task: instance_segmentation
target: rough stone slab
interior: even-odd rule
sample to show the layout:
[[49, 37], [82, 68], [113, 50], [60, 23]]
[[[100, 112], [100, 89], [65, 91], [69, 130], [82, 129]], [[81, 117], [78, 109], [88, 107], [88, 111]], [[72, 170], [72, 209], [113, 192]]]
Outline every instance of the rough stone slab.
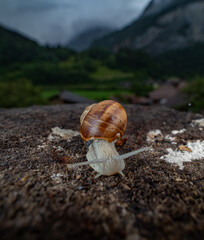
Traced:
[[[123, 153], [146, 146], [152, 145], [155, 150], [137, 155], [126, 160], [126, 167], [124, 171], [124, 179], [119, 175], [95, 179], [96, 172], [89, 166], [79, 167], [68, 171], [66, 165], [53, 156], [53, 149], [60, 156], [66, 156], [65, 160], [69, 162], [78, 162], [85, 161], [86, 149], [80, 136], [75, 136], [69, 141], [55, 135], [51, 142], [48, 138], [54, 127], [79, 131], [79, 119], [85, 105], [61, 105], [57, 106], [35, 107], [23, 109], [0, 110], [0, 239], [125, 239], [129, 240], [136, 239], [204, 239], [204, 158], [196, 161], [184, 163], [183, 171], [177, 166], [169, 163], [159, 158], [167, 153], [166, 148], [176, 149], [189, 141], [204, 140], [204, 132], [202, 128], [191, 124], [193, 119], [204, 118], [197, 114], [179, 112], [165, 108], [148, 108], [130, 105], [125, 106], [128, 116], [128, 123], [126, 133], [128, 140], [123, 147], [118, 147], [118, 152]], [[176, 135], [176, 145], [162, 137], [155, 138], [150, 145], [147, 141], [147, 132], [160, 129], [163, 135], [170, 135], [172, 130], [186, 129], [186, 131]]]

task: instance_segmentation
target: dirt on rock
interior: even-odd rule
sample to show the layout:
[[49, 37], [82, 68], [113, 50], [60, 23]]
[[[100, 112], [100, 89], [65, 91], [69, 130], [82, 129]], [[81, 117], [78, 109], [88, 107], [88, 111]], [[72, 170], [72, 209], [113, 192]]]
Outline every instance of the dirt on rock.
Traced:
[[[86, 146], [79, 135], [65, 139], [61, 136], [52, 134], [52, 128], [69, 129], [79, 132], [79, 119], [85, 105], [59, 105], [57, 106], [33, 107], [21, 109], [0, 110], [0, 233], [1, 239], [27, 239], [31, 240], [42, 239], [98, 239], [102, 240], [111, 239], [141, 240], [150, 239], [168, 240], [184, 239], [189, 240], [204, 239], [204, 157], [190, 162], [184, 162], [184, 168], [180, 169], [178, 165], [169, 163], [159, 157], [166, 155], [168, 147], [176, 150], [181, 145], [198, 140], [204, 141], [204, 128], [193, 124], [193, 120], [204, 118], [203, 115], [181, 112], [161, 107], [154, 107], [150, 108], [130, 105], [125, 105], [128, 117], [128, 122], [125, 135], [128, 139], [124, 146], [117, 147], [119, 154], [128, 152], [146, 146], [152, 146], [153, 150], [141, 153], [124, 161], [126, 165], [124, 175], [104, 176], [95, 179], [96, 172], [88, 165], [71, 169], [67, 169], [67, 163], [86, 161]], [[151, 141], [147, 141], [148, 131], [157, 130], [162, 131], [162, 136], [155, 136]], [[174, 136], [174, 142], [164, 136], [172, 135], [172, 130], [180, 130], [185, 129]]]

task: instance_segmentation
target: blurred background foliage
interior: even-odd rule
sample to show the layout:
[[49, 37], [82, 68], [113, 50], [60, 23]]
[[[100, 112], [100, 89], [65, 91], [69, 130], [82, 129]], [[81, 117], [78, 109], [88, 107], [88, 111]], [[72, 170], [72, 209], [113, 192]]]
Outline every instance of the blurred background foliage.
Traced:
[[204, 77], [199, 76], [195, 76], [190, 82], [188, 86], [184, 89], [185, 93], [189, 96], [191, 104], [192, 104], [192, 108], [194, 112], [198, 112], [202, 110], [204, 110]]
[[43, 98], [41, 94], [41, 92], [39, 88], [34, 86], [33, 85], [31, 81], [26, 79], [20, 79], [22, 80], [18, 80], [6, 82], [0, 82], [0, 102], [3, 107], [8, 107], [6, 108], [15, 107], [25, 107], [30, 106], [34, 104], [46, 104], [47, 102]]
[[24, 107], [37, 104], [49, 104], [49, 98], [56, 94], [61, 90], [68, 90], [89, 98], [97, 100], [113, 97], [119, 97], [123, 94], [134, 94], [137, 96], [146, 96], [154, 87], [155, 83], [159, 83], [163, 82], [171, 76], [176, 76], [180, 78], [185, 78], [190, 83], [185, 92], [191, 97], [193, 111], [202, 111], [204, 108], [204, 69], [203, 65], [204, 59], [204, 44], [194, 44], [189, 48], [180, 50], [176, 50], [157, 56], [151, 56], [140, 50], [133, 50], [124, 48], [114, 53], [101, 48], [91, 48], [79, 53], [59, 46], [53, 47], [45, 46], [43, 47], [32, 41], [16, 33], [0, 27], [0, 107]]

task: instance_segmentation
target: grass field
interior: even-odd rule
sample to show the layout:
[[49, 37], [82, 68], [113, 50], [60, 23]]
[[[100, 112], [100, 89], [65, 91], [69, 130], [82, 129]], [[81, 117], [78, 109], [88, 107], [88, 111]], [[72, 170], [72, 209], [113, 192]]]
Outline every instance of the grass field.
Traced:
[[59, 90], [55, 89], [52, 90], [52, 89], [48, 90], [43, 90], [42, 89], [41, 94], [44, 100], [48, 100], [52, 97], [58, 94], [59, 92]]
[[[97, 100], [101, 100], [108, 99], [112, 97], [121, 95], [122, 94], [127, 94], [131, 92], [127, 91], [117, 90], [113, 90], [107, 91], [109, 90], [104, 91], [102, 90], [98, 91], [94, 90], [72, 90], [71, 92], [75, 93], [81, 96], [86, 97], [90, 99]], [[49, 90], [42, 90], [42, 95], [44, 100], [48, 100], [52, 97], [56, 95], [60, 92], [60, 89], [51, 89]], [[65, 88], [62, 90], [66, 90], [70, 91], [70, 90]]]
[[123, 72], [119, 70], [111, 69], [105, 66], [99, 66], [95, 72], [91, 74], [91, 77], [95, 79], [96, 80], [103, 80], [120, 79], [126, 79], [133, 78], [134, 76], [134, 74], [130, 72]]
[[88, 91], [78, 90], [80, 91], [74, 90], [76, 91], [72, 91], [75, 93], [81, 96], [82, 96], [92, 99], [96, 100], [100, 100], [109, 99], [109, 98], [123, 94], [127, 94], [130, 92], [128, 91], [113, 90], [107, 91]]
[[[111, 69], [105, 66], [99, 65], [96, 71], [89, 76], [95, 81], [88, 83], [90, 82], [84, 82], [83, 84], [77, 85], [70, 85], [58, 86], [60, 85], [45, 86], [41, 87], [42, 91], [42, 95], [44, 100], [48, 100], [52, 97], [56, 95], [61, 91], [66, 90], [91, 99], [95, 100], [99, 100], [108, 99], [115, 96], [119, 96], [122, 94], [127, 94], [131, 92], [127, 89], [123, 89], [123, 83], [127, 81], [130, 82], [134, 79], [134, 74], [129, 72], [123, 72], [119, 70], [117, 70]], [[63, 64], [70, 64], [70, 62], [66, 62]]]
[[[61, 91], [66, 90], [88, 98], [96, 100], [100, 100], [107, 99], [114, 96], [118, 96], [125, 93], [126, 94], [130, 93], [129, 89], [124, 89], [124, 83], [134, 81], [134, 74], [130, 72], [125, 72], [115, 69], [111, 69], [107, 67], [102, 65], [98, 61], [97, 63], [98, 67], [97, 67], [96, 71], [90, 74], [90, 78], [94, 80], [90, 82], [85, 81], [79, 85], [79, 84], [58, 85], [39, 86], [42, 90], [42, 95], [44, 100], [48, 100], [52, 97], [56, 95]], [[61, 63], [61, 67], [67, 67], [73, 64], [72, 60], [66, 61]]]

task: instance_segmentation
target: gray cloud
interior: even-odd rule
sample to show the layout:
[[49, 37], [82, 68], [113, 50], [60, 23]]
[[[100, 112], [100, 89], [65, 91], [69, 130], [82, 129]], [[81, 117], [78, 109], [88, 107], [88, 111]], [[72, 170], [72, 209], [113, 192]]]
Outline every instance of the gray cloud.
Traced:
[[19, 13], [25, 12], [40, 11], [49, 11], [50, 9], [65, 8], [70, 8], [75, 7], [78, 5], [75, 3], [71, 3], [71, 1], [61, 0], [37, 0], [1, 0], [0, 3], [1, 8], [0, 9], [1, 12], [5, 11]]
[[53, 44], [59, 43], [63, 44], [69, 40], [85, 28], [97, 25], [106, 25], [113, 28], [120, 28], [137, 17], [138, 15], [144, 7], [150, 0], [102, 0], [59, 0], [0, 0], [0, 23], [16, 29], [35, 39], [42, 44], [46, 43]]
[[54, 10], [68, 8], [72, 8], [76, 7], [76, 5], [69, 3], [61, 1], [55, 2], [50, 0], [48, 1], [38, 1], [32, 2], [24, 1], [26, 2], [22, 5], [17, 5], [15, 9], [16, 12], [20, 13], [29, 12], [33, 12], [35, 11], [40, 12], [44, 12], [44, 13], [51, 10]]

